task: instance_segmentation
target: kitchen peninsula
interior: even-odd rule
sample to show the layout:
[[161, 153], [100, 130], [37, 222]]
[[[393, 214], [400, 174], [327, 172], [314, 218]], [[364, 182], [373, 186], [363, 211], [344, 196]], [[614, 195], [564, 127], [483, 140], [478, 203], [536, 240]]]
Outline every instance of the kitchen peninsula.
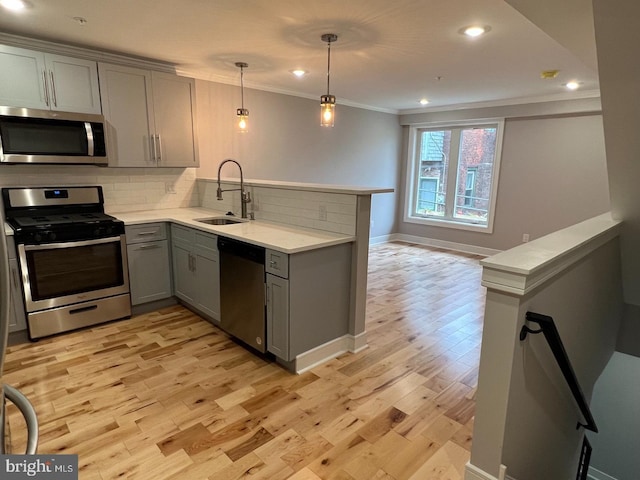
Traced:
[[[354, 352], [366, 347], [365, 317], [366, 283], [371, 195], [394, 190], [249, 180], [244, 183], [251, 190], [253, 201], [248, 208], [257, 220], [247, 220], [227, 225], [210, 225], [199, 220], [224, 216], [226, 212], [239, 213], [240, 195], [227, 194], [222, 202], [216, 200], [216, 181], [198, 178], [197, 185], [200, 207], [124, 212], [108, 211], [126, 223], [128, 243], [132, 241], [132, 228], [170, 226], [173, 258], [174, 293], [180, 300], [216, 324], [220, 313], [219, 299], [212, 295], [198, 295], [196, 285], [192, 296], [188, 291], [181, 296], [180, 276], [191, 275], [197, 252], [202, 251], [203, 263], [209, 266], [208, 283], [219, 269], [218, 251], [214, 246], [216, 236], [223, 237], [266, 248], [268, 350], [276, 355], [278, 361], [290, 370], [301, 372], [347, 351]], [[135, 271], [130, 252], [129, 258], [133, 297]], [[224, 179], [225, 186], [237, 186], [237, 179]], [[284, 315], [288, 321], [274, 323], [273, 319]], [[176, 261], [181, 255], [188, 259], [182, 265]], [[286, 264], [283, 272], [275, 265]]]

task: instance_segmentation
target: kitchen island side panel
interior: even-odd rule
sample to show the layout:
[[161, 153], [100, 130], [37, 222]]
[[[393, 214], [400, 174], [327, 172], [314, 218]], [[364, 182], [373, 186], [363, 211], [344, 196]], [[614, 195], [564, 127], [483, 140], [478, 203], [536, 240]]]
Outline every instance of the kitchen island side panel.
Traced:
[[351, 256], [352, 248], [350, 243], [333, 246], [290, 255], [289, 275], [290, 301], [290, 358], [348, 334], [350, 309]]

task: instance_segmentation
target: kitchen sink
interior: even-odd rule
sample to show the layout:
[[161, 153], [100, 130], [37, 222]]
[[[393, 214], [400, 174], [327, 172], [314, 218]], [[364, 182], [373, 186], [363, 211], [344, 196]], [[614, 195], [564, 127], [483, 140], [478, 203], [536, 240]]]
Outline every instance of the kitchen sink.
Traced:
[[216, 217], [212, 218], [195, 219], [195, 221], [211, 225], [225, 225], [241, 223], [243, 222], [242, 220], [233, 218], [225, 217]]

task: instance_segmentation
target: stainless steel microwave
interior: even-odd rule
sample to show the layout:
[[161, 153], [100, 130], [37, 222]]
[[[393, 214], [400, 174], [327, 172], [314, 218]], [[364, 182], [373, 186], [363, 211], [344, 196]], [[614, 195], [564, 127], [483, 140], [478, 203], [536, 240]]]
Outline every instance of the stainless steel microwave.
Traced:
[[106, 166], [108, 162], [105, 134], [105, 118], [101, 115], [96, 115], [10, 107], [0, 107], [0, 163], [19, 164], [89, 164]]

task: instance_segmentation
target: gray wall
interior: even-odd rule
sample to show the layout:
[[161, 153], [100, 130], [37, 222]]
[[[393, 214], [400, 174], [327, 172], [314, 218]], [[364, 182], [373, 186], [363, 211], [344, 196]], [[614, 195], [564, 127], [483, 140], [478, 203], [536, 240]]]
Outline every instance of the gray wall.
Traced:
[[507, 476], [520, 480], [561, 479], [575, 478], [584, 430], [575, 430], [580, 415], [546, 341], [542, 335], [529, 335], [524, 342], [518, 338], [527, 310], [552, 316], [588, 402], [596, 381], [614, 352], [618, 327], [622, 314], [620, 266], [618, 261], [620, 252], [618, 238], [614, 238], [524, 296], [488, 288], [485, 311], [471, 464], [496, 477], [500, 463], [508, 467]]
[[[509, 475], [520, 480], [575, 478], [584, 430], [575, 428], [581, 417], [547, 343], [542, 335], [532, 335], [517, 345], [513, 363], [504, 442], [503, 463], [509, 467]], [[619, 262], [620, 249], [618, 239], [613, 239], [549, 284], [545, 285], [521, 306], [521, 319], [528, 310], [553, 317], [579, 382], [589, 403], [596, 381], [605, 368], [615, 349], [618, 328], [622, 315], [622, 292]], [[567, 298], [580, 298], [580, 302], [567, 302]]]
[[[623, 220], [622, 245], [623, 285], [625, 302], [640, 307], [640, 255], [637, 248], [640, 242], [640, 143], [640, 64], [636, 47], [640, 44], [640, 3], [636, 0], [593, 0], [593, 6], [603, 111], [603, 118], [612, 209], [614, 217]], [[628, 309], [625, 330], [634, 333], [635, 338], [627, 341], [626, 350], [632, 350], [632, 342], [640, 352], [640, 309]]]
[[594, 389], [591, 406], [600, 428], [599, 434], [588, 434], [593, 449], [591, 466], [619, 480], [637, 480], [640, 470], [640, 434], [640, 406], [638, 402], [640, 395], [640, 358], [616, 352], [596, 384]]
[[[398, 213], [399, 233], [425, 237], [451, 242], [502, 250], [510, 248], [522, 242], [522, 235], [528, 232], [531, 240], [603, 213], [609, 210], [609, 198], [602, 121], [600, 113], [582, 112], [572, 114], [562, 113], [551, 116], [515, 117], [519, 111], [516, 106], [504, 111], [469, 112], [469, 118], [481, 118], [500, 113], [512, 116], [505, 121], [501, 167], [493, 233], [489, 234], [432, 226], [426, 226], [403, 222], [405, 203], [405, 184], [402, 183]], [[402, 123], [425, 121], [424, 116], [402, 116]], [[406, 168], [406, 151], [403, 157], [403, 175]], [[427, 120], [439, 120], [441, 116], [434, 115]]]
[[604, 119], [604, 127], [612, 210], [615, 217], [623, 220], [622, 243], [623, 289], [626, 303], [625, 317], [618, 339], [617, 350], [630, 354], [616, 353], [596, 386], [593, 399], [594, 415], [601, 420], [601, 433], [590, 437], [594, 448], [591, 466], [620, 480], [636, 479], [640, 470], [640, 461], [637, 453], [640, 449], [640, 389], [638, 380], [640, 376], [640, 310], [640, 256], [637, 251], [640, 240], [640, 190], [637, 183], [640, 178], [640, 136], [638, 132], [640, 128], [640, 64], [637, 59], [636, 47], [640, 41], [640, 32], [637, 28], [640, 17], [640, 3], [630, 0], [608, 1], [594, 0], [594, 13]]
[[[534, 239], [609, 210], [608, 188], [599, 100], [593, 99], [401, 116], [338, 105], [335, 128], [331, 129], [320, 128], [318, 101], [245, 88], [245, 105], [250, 111], [250, 131], [246, 133], [235, 132], [235, 109], [240, 105], [239, 87], [197, 80], [198, 125], [201, 167], [197, 172], [198, 177], [216, 178], [219, 161], [232, 157], [242, 163], [246, 177], [255, 179], [388, 187], [395, 188], [397, 193], [373, 195], [371, 237], [398, 233], [501, 250], [520, 244], [524, 232]], [[406, 157], [406, 129], [398, 125], [425, 121], [496, 117], [507, 117], [503, 148], [502, 165], [493, 235], [446, 228], [403, 223]], [[222, 176], [238, 176], [231, 166], [226, 166]]]
[[[224, 158], [234, 158], [242, 164], [245, 176], [252, 179], [289, 181], [398, 188], [400, 181], [399, 171], [401, 146], [401, 129], [396, 115], [348, 107], [337, 103], [335, 128], [329, 129], [319, 126], [319, 101], [245, 88], [245, 106], [250, 112], [250, 127], [248, 133], [239, 133], [234, 129], [236, 108], [240, 105], [239, 87], [197, 80], [197, 110], [201, 168], [196, 172], [199, 178], [216, 178], [218, 165]], [[394, 230], [396, 197], [398, 193], [374, 195], [372, 203], [372, 237], [389, 234]], [[238, 172], [227, 164], [221, 176], [238, 177]]]

